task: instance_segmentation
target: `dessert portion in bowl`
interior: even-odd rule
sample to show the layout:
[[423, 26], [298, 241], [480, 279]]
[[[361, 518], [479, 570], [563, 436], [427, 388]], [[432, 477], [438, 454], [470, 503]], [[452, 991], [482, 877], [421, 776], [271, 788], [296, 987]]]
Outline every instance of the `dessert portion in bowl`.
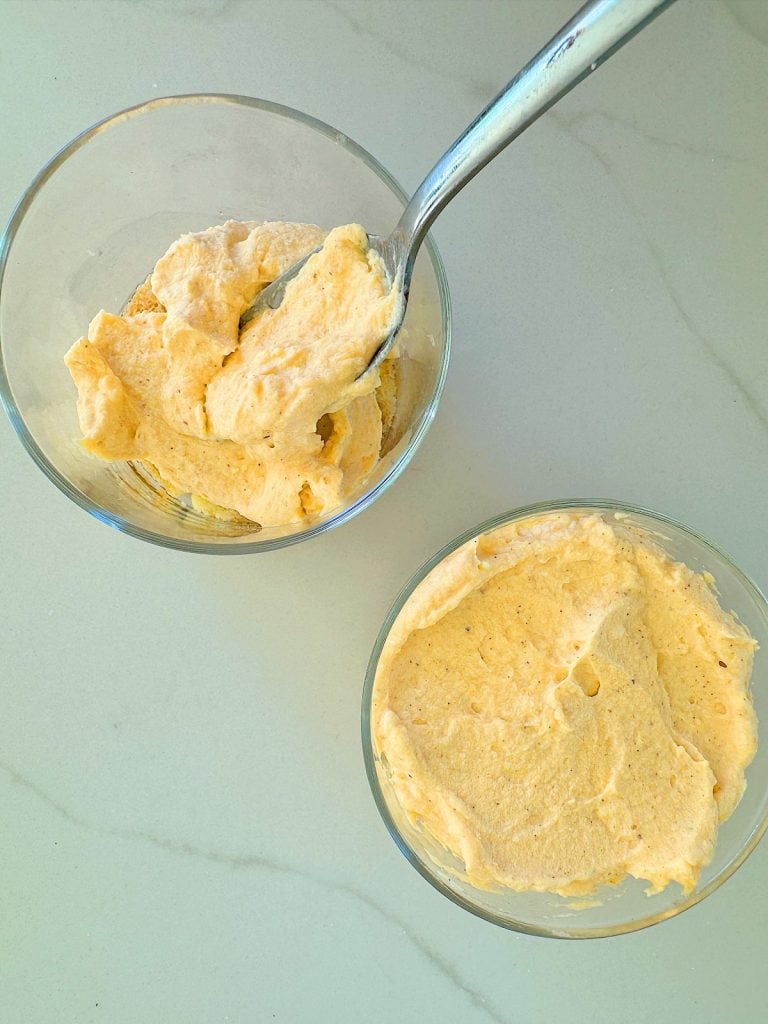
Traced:
[[731, 817], [745, 790], [745, 771], [755, 755], [758, 729], [749, 686], [756, 642], [737, 618], [719, 604], [712, 576], [672, 558], [658, 537], [618, 515], [568, 509], [521, 518], [464, 542], [435, 565], [406, 598], [381, 647], [371, 694], [370, 741], [389, 811], [412, 850], [442, 878], [461, 875], [460, 896], [466, 901], [469, 888], [587, 898], [630, 877], [643, 880], [649, 893], [660, 893], [674, 881], [689, 895], [714, 854], [720, 825]]
[[[371, 359], [400, 318], [403, 299], [359, 225], [345, 225], [327, 233], [313, 224], [230, 222], [179, 238], [165, 253], [119, 315], [101, 310], [65, 358], [78, 391], [78, 415], [86, 450], [108, 461], [138, 463], [175, 497], [186, 500], [196, 509], [224, 519], [241, 518], [265, 527], [298, 524], [339, 507], [366, 480], [385, 449], [396, 406], [397, 370], [396, 355], [376, 371], [364, 373]], [[317, 246], [276, 310], [266, 307], [240, 330], [240, 318], [262, 289]]]
[[[254, 323], [235, 339], [236, 319], [265, 284], [323, 241], [326, 227], [360, 225], [378, 237], [398, 222], [408, 198], [384, 168], [349, 137], [301, 112], [251, 97], [203, 94], [160, 98], [116, 113], [73, 139], [31, 182], [7, 226], [0, 249], [0, 398], [23, 445], [36, 464], [66, 497], [102, 522], [141, 540], [176, 549], [211, 554], [262, 553], [309, 539], [350, 520], [377, 500], [407, 467], [432, 423], [446, 377], [450, 348], [450, 300], [441, 259], [429, 237], [416, 261], [403, 325], [397, 335], [398, 356], [362, 382], [375, 394], [381, 417], [381, 443], [373, 468], [377, 415], [356, 377], [368, 362], [368, 333], [388, 302], [370, 262], [350, 237], [344, 251], [356, 271], [348, 286], [361, 285], [379, 313], [357, 319], [362, 335], [332, 338], [333, 306], [316, 310], [329, 335], [311, 336], [309, 310], [278, 311], [279, 337]], [[79, 418], [71, 374], [62, 357], [101, 309], [108, 312], [70, 356], [84, 390]], [[286, 417], [269, 423], [278, 395], [273, 385], [293, 404]], [[208, 410], [208, 386], [219, 372], [219, 410]], [[248, 387], [245, 376], [263, 377], [265, 404]], [[231, 398], [240, 403], [236, 425], [225, 408], [224, 379]], [[220, 454], [226, 448], [236, 461], [233, 475], [221, 472]], [[248, 362], [233, 349], [250, 336]], [[145, 281], [160, 259], [166, 271]], [[318, 370], [323, 345], [329, 377]], [[224, 361], [243, 370], [237, 383]], [[199, 258], [201, 263], [187, 276], [185, 262]], [[173, 459], [177, 440], [189, 458]], [[83, 448], [83, 437], [110, 460]], [[45, 280], [45, 302], [32, 301]]]

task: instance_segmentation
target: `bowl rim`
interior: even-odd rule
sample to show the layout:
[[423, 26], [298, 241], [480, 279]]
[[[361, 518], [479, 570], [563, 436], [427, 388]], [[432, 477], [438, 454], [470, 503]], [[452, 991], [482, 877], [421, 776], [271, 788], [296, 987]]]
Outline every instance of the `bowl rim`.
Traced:
[[661, 527], [672, 527], [723, 560], [755, 604], [764, 626], [768, 631], [768, 600], [759, 587], [718, 544], [675, 518], [645, 507], [612, 499], [581, 499], [576, 498], [535, 502], [507, 511], [464, 531], [444, 545], [412, 574], [395, 598], [379, 631], [367, 666], [362, 695], [361, 734], [365, 770], [376, 806], [390, 835], [405, 858], [427, 882], [456, 905], [484, 920], [509, 930], [545, 938], [572, 939], [604, 938], [633, 933], [674, 917], [698, 904], [728, 880], [753, 852], [768, 829], [768, 807], [747, 836], [737, 852], [707, 885], [690, 893], [687, 898], [675, 906], [614, 926], [582, 928], [565, 926], [554, 929], [500, 916], [475, 904], [450, 888], [425, 864], [400, 831], [392, 815], [380, 785], [371, 731], [372, 699], [376, 673], [381, 652], [395, 620], [415, 589], [440, 562], [467, 541], [511, 523], [542, 514], [563, 511], [605, 513], [622, 513], [650, 518]]
[[[224, 540], [216, 543], [172, 537], [130, 523], [96, 503], [65, 477], [46, 456], [29, 430], [15, 401], [6, 370], [0, 336], [0, 401], [17, 436], [38, 467], [72, 501], [99, 520], [123, 533], [165, 548], [205, 554], [248, 554], [279, 549], [310, 539], [343, 524], [367, 508], [396, 481], [411, 461], [433, 421], [445, 383], [450, 359], [452, 331], [452, 309], [444, 265], [433, 240], [429, 234], [424, 243], [437, 284], [444, 344], [441, 362], [430, 401], [412, 431], [408, 444], [374, 487], [355, 502], [323, 522], [278, 538], [237, 542]], [[19, 198], [0, 237], [0, 296], [13, 243], [27, 212], [44, 185], [65, 162], [94, 138], [116, 125], [166, 106], [218, 104], [252, 108], [297, 122], [318, 132], [350, 152], [378, 176], [400, 202], [406, 204], [410, 197], [395, 178], [374, 156], [344, 133], [323, 121], [289, 106], [255, 97], [236, 94], [203, 92], [160, 96], [125, 108], [98, 121], [78, 134], [56, 152], [41, 168]]]

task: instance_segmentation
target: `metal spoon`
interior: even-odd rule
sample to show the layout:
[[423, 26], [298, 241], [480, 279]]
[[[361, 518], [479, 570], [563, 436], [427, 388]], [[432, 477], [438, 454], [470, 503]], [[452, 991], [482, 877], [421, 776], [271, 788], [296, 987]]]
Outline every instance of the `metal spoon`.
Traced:
[[[391, 282], [402, 288], [404, 299], [398, 321], [393, 331], [385, 338], [361, 376], [377, 368], [390, 352], [402, 323], [416, 255], [430, 226], [449, 201], [493, 158], [542, 114], [614, 53], [675, 0], [589, 0], [577, 13], [474, 120], [433, 167], [411, 198], [394, 230], [387, 238], [368, 235], [369, 247], [380, 255]], [[318, 248], [295, 264], [262, 291], [240, 320], [241, 328], [267, 307], [275, 309], [281, 305], [286, 287]]]

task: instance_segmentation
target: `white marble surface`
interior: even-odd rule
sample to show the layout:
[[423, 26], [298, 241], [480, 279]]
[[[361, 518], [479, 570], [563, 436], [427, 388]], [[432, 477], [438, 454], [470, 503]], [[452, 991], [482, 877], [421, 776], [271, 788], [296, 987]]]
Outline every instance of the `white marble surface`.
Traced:
[[[364, 775], [358, 737], [359, 697], [368, 653], [391, 598], [415, 566], [458, 531], [507, 507], [555, 496], [614, 496], [656, 507], [713, 536], [763, 585], [768, 584], [768, 358], [766, 354], [768, 223], [768, 4], [761, 0], [682, 0], [488, 168], [442, 218], [435, 233], [447, 266], [455, 306], [454, 359], [434, 429], [403, 478], [374, 508], [330, 536], [274, 554], [220, 559], [166, 552], [114, 533], [68, 502], [36, 469], [4, 420], [0, 424], [3, 628], [0, 632], [0, 1017], [9, 1024], [187, 1024], [485, 1022], [756, 1022], [768, 1019], [765, 943], [768, 912], [768, 845], [764, 844], [723, 889], [677, 920], [622, 939], [570, 944], [507, 933], [466, 915], [432, 890], [401, 858], [377, 816]], [[482, 104], [572, 11], [573, 0], [375, 2], [0, 0], [0, 76], [3, 135], [0, 212], [5, 215], [41, 162], [79, 130], [116, 109], [159, 94], [204, 90], [247, 93], [299, 107], [335, 125], [369, 148], [409, 188]]]

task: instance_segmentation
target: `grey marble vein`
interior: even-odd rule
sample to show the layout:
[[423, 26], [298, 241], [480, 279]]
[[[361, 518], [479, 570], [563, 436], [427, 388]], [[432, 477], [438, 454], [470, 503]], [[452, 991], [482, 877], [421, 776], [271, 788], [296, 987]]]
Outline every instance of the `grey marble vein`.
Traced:
[[141, 6], [152, 12], [163, 14], [168, 14], [208, 21], [223, 17], [227, 17], [244, 4], [247, 0], [204, 0], [200, 3], [192, 0], [141, 0], [131, 0], [135, 6]]
[[464, 993], [471, 1005], [496, 1024], [511, 1024], [498, 1011], [489, 1005], [486, 997], [466, 982], [452, 964], [430, 947], [397, 916], [380, 905], [367, 894], [353, 886], [337, 883], [259, 854], [235, 854], [201, 848], [189, 843], [151, 834], [141, 830], [109, 828], [90, 822], [69, 810], [10, 765], [0, 762], [0, 769], [12, 783], [32, 794], [43, 804], [76, 829], [101, 837], [148, 844], [168, 853], [187, 856], [236, 869], [260, 869], [286, 876], [301, 879], [333, 893], [347, 895], [365, 906], [399, 930], [406, 938], [442, 976]]
[[467, 75], [465, 69], [454, 64], [447, 68], [438, 63], [430, 61], [423, 49], [416, 59], [393, 40], [365, 24], [334, 0], [325, 0], [326, 7], [330, 9], [349, 26], [356, 35], [370, 39], [378, 48], [382, 48], [389, 54], [412, 70], [427, 72], [454, 87], [458, 84], [463, 87], [474, 97], [479, 99], [483, 104], [490, 100], [505, 83], [501, 82], [490, 82]]
[[747, 4], [742, 0], [721, 0], [721, 6], [736, 26], [746, 35], [762, 46], [768, 46], [768, 4], [763, 0], [753, 0]]
[[[764, 166], [761, 162], [736, 156], [724, 149], [713, 145], [698, 145], [682, 141], [677, 138], [673, 139], [657, 134], [634, 122], [605, 111], [596, 109], [584, 109], [572, 114], [566, 113], [562, 108], [555, 111], [550, 111], [549, 115], [562, 127], [567, 127], [575, 136], [577, 128], [598, 120], [632, 133], [650, 143], [709, 160], [716, 159], [735, 166], [745, 168], [763, 177], [768, 177], [768, 166]], [[579, 136], [578, 141], [585, 141]]]
[[662, 285], [682, 320], [694, 338], [698, 341], [711, 363], [718, 368], [738, 392], [762, 429], [768, 436], [768, 416], [761, 406], [758, 397], [752, 393], [746, 384], [722, 356], [712, 341], [705, 334], [688, 311], [676, 286], [670, 278], [664, 263], [664, 255], [654, 240], [632, 198], [622, 184], [620, 175], [597, 145], [584, 137], [578, 130], [578, 122], [574, 123], [557, 111], [550, 111], [549, 116], [572, 138], [590, 152], [614, 182], [626, 206], [637, 225]]

